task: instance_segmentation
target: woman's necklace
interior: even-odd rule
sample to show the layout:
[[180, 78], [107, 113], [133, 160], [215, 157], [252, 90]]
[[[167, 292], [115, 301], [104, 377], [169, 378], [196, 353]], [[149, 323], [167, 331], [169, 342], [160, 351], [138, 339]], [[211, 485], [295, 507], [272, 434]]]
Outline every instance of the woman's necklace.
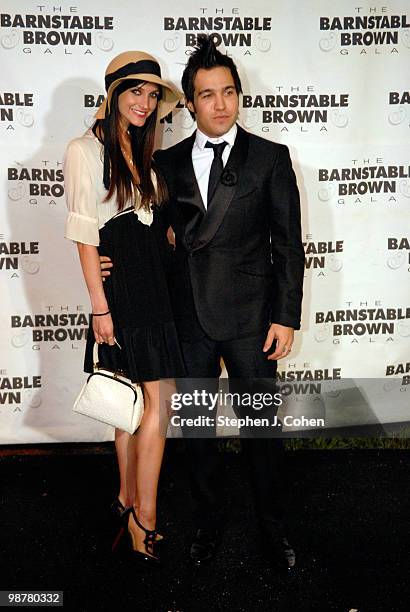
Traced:
[[119, 133], [119, 142], [121, 151], [123, 156], [125, 160], [130, 166], [134, 166], [134, 163], [130, 139], [130, 134], [128, 130], [125, 132]]
[[119, 141], [120, 147], [123, 157], [127, 164], [130, 170], [134, 180], [135, 185], [139, 184], [139, 178], [136, 166], [133, 158], [129, 132], [128, 131], [122, 135], [120, 133]]
[[134, 162], [132, 157], [129, 152], [127, 153], [125, 149], [120, 144], [121, 151], [126, 162], [128, 163], [132, 166], [134, 166]]

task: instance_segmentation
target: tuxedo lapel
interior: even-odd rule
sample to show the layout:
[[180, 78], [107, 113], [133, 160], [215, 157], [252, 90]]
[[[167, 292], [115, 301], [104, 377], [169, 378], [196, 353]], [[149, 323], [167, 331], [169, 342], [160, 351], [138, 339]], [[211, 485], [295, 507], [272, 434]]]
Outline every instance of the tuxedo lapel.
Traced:
[[233, 147], [223, 171], [222, 176], [212, 199], [212, 204], [207, 212], [203, 217], [195, 237], [192, 250], [198, 250], [207, 244], [213, 237], [221, 224], [235, 194], [239, 177], [247, 158], [249, 142], [249, 136], [246, 131], [238, 126], [237, 136]]

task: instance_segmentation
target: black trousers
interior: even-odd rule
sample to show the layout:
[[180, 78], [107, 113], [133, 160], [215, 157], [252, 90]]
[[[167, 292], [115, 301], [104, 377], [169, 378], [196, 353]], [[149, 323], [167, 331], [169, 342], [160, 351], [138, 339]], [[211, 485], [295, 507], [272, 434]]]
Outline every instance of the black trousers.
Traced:
[[[230, 380], [234, 382], [234, 387], [229, 386], [229, 391], [257, 391], [261, 390], [275, 392], [276, 361], [270, 361], [262, 350], [267, 333], [257, 335], [229, 341], [216, 341], [206, 336], [192, 342], [182, 342], [182, 350], [187, 370], [187, 378], [178, 380], [178, 391], [192, 393], [193, 388], [199, 387], [214, 394], [218, 389], [218, 381], [221, 371], [221, 357], [224, 361]], [[243, 458], [248, 465], [255, 509], [259, 527], [274, 539], [282, 537], [284, 532], [283, 517], [283, 454], [282, 439], [272, 437], [272, 430], [266, 436], [262, 430], [248, 429], [244, 428], [241, 432], [241, 442]], [[221, 519], [222, 501], [222, 491], [229, 486], [229, 482], [224, 481], [223, 459], [225, 454], [218, 452], [218, 442], [214, 435], [216, 430], [212, 425], [198, 432], [198, 437], [192, 438], [182, 427], [188, 452], [191, 477], [191, 488], [196, 507], [196, 526], [218, 528]], [[245, 416], [244, 412], [249, 413], [249, 410], [234, 404], [234, 410], [237, 416]], [[270, 420], [274, 420], [277, 409], [271, 406], [268, 410]], [[195, 416], [191, 409], [182, 413]], [[205, 406], [201, 413], [206, 414], [209, 408]], [[266, 416], [266, 409], [263, 413], [255, 416]]]

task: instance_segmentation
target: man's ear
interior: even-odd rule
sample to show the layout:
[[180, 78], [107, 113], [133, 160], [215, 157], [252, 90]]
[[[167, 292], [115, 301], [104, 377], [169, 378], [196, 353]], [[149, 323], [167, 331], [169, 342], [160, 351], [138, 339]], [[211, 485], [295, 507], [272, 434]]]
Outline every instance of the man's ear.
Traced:
[[187, 101], [186, 104], [186, 106], [191, 113], [195, 114], [195, 110], [194, 105], [191, 101]]

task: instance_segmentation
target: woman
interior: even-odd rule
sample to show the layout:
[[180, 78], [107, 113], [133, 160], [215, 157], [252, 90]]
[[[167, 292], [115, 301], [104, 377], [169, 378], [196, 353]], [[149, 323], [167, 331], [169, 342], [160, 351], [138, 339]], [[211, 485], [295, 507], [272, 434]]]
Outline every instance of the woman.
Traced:
[[[101, 344], [99, 358], [106, 367], [123, 370], [129, 378], [142, 384], [144, 396], [144, 414], [140, 427], [133, 436], [116, 429], [115, 439], [120, 475], [120, 491], [115, 507], [119, 512], [124, 511], [135, 556], [146, 564], [159, 564], [153, 545], [161, 537], [155, 532], [157, 488], [165, 441], [159, 430], [159, 379], [183, 376], [184, 369], [169, 301], [161, 254], [167, 248], [164, 235], [158, 219], [158, 207], [166, 198], [166, 185], [153, 166], [152, 157], [157, 120], [166, 116], [178, 104], [181, 94], [162, 80], [159, 64], [153, 57], [143, 52], [133, 51], [122, 53], [111, 61], [105, 73], [107, 97], [97, 113], [95, 125], [85, 135], [70, 142], [67, 148], [64, 165], [65, 187], [69, 212], [65, 236], [77, 243], [82, 268], [92, 307], [92, 322], [86, 348], [85, 371], [92, 372], [92, 349], [95, 341]], [[100, 273], [99, 255], [109, 255], [115, 266], [115, 273], [108, 278], [103, 286]]]

